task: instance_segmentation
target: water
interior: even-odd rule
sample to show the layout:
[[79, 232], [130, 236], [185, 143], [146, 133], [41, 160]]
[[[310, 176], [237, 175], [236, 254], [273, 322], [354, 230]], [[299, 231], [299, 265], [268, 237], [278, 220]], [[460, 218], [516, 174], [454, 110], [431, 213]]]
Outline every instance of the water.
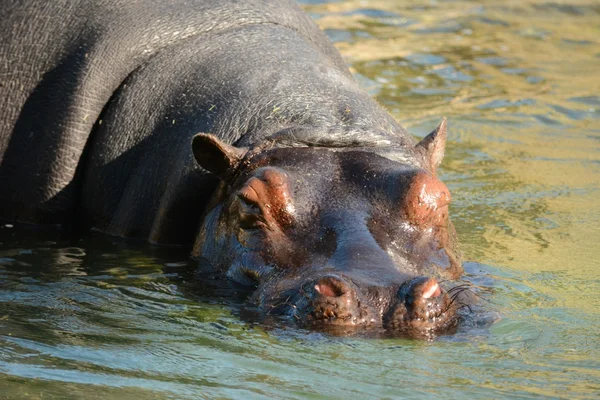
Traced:
[[460, 236], [469, 279], [491, 292], [484, 296], [485, 307], [502, 318], [491, 326], [465, 326], [458, 334], [430, 342], [395, 339], [340, 338], [294, 329], [274, 329], [253, 323], [242, 312], [243, 295], [226, 283], [205, 275], [197, 279], [184, 250], [160, 248], [93, 235], [84, 239], [66, 239], [51, 233], [28, 233], [5, 227], [0, 229], [0, 398], [117, 398], [121, 399], [226, 398], [597, 398], [600, 394], [600, 142], [600, 5], [595, 0], [559, 1], [328, 1], [305, 1], [304, 7], [315, 17], [347, 59], [361, 84], [418, 137], [427, 134], [444, 115], [450, 119], [450, 137], [441, 175], [453, 193], [452, 217]]

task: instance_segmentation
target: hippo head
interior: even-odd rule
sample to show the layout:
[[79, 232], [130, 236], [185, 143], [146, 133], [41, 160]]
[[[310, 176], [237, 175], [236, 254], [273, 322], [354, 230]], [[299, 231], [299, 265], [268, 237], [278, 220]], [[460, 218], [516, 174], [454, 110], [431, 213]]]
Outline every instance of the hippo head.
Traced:
[[409, 336], [435, 335], [450, 330], [456, 325], [456, 308], [451, 289], [444, 288], [442, 282], [460, 277], [462, 270], [456, 250], [456, 233], [448, 217], [450, 192], [434, 173], [443, 156], [447, 126], [444, 120], [437, 129], [415, 146], [402, 147], [402, 161], [397, 161], [364, 147], [278, 146], [268, 140], [264, 146], [249, 149], [230, 146], [207, 134], [198, 134], [193, 139], [193, 151], [197, 162], [205, 169], [219, 176], [221, 183], [209, 205], [194, 250], [194, 255], [204, 258], [223, 269], [232, 280], [242, 284], [256, 286], [253, 299], [268, 313], [289, 315], [305, 326], [344, 332], [365, 326]]

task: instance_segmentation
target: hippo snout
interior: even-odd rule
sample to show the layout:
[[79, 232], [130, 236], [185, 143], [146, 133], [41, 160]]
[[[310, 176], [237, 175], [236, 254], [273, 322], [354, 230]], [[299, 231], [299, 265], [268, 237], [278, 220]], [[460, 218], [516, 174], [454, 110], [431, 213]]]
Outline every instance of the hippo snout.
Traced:
[[421, 276], [407, 279], [401, 283], [391, 281], [389, 285], [378, 284], [363, 277], [340, 273], [336, 271], [305, 278], [284, 288], [279, 286], [277, 291], [272, 291], [265, 287], [259, 300], [272, 314], [287, 315], [303, 326], [327, 331], [333, 333], [347, 334], [357, 329], [367, 328], [373, 332], [385, 333], [387, 335], [432, 339], [439, 335], [453, 332], [458, 326], [460, 303], [456, 296], [462, 289], [451, 288], [448, 293], [435, 278]]
[[341, 273], [329, 273], [306, 278], [297, 286], [291, 285], [283, 296], [271, 293], [274, 297], [262, 296], [262, 301], [271, 304], [271, 310], [292, 316], [296, 321], [305, 326], [335, 332], [342, 328], [342, 333], [349, 333], [348, 328], [372, 328], [378, 331], [384, 330], [387, 334], [423, 338], [432, 338], [438, 335], [453, 332], [458, 323], [457, 311], [459, 307], [448, 293], [435, 278], [421, 276], [410, 279], [400, 284], [376, 285], [371, 282], [366, 283]]

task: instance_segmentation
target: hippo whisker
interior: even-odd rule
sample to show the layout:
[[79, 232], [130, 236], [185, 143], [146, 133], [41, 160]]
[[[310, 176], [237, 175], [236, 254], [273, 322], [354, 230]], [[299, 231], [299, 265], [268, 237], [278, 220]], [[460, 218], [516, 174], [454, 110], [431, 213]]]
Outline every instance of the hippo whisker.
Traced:
[[456, 293], [461, 293], [465, 291], [466, 290], [471, 291], [473, 290], [473, 286], [469, 284], [463, 284], [465, 285], [461, 285], [455, 286], [447, 290], [448, 295], [452, 295]]
[[[472, 312], [469, 304], [463, 303], [457, 304], [460, 300], [461, 295], [465, 292], [472, 292], [472, 289], [469, 287], [456, 287], [452, 292], [448, 291], [450, 295], [450, 301], [444, 312], [447, 312], [450, 308], [455, 307], [456, 312], [457, 311], [465, 307], [468, 307], [470, 312]], [[469, 285], [464, 285], [467, 286]]]

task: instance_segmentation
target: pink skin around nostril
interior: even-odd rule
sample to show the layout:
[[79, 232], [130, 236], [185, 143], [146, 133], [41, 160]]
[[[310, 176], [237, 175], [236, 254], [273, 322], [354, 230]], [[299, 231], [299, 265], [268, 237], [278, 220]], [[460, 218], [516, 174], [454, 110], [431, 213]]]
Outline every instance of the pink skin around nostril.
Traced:
[[338, 296], [331, 286], [330, 286], [326, 284], [316, 284], [314, 287], [317, 292], [323, 296], [330, 297], [336, 297]]
[[435, 279], [431, 279], [423, 286], [422, 293], [422, 297], [426, 299], [428, 299], [432, 297], [437, 297], [441, 295], [441, 290], [438, 284]]

